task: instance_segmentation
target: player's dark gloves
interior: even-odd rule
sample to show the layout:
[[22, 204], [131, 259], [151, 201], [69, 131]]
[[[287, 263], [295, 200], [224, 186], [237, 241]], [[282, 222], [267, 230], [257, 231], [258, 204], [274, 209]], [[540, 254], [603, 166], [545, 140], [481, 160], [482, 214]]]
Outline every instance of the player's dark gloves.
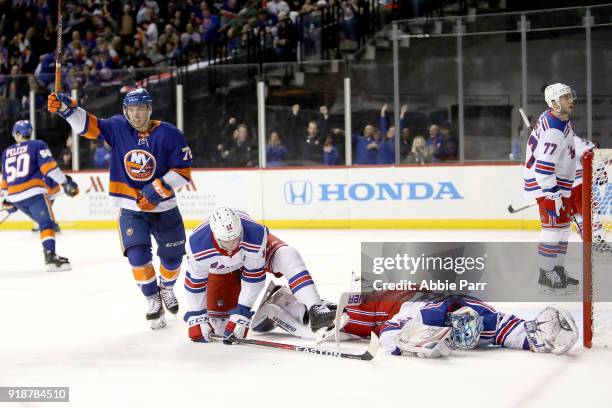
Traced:
[[77, 183], [73, 181], [73, 179], [68, 175], [66, 175], [66, 182], [62, 184], [63, 189], [66, 195], [70, 197], [73, 197], [79, 194], [79, 189]]

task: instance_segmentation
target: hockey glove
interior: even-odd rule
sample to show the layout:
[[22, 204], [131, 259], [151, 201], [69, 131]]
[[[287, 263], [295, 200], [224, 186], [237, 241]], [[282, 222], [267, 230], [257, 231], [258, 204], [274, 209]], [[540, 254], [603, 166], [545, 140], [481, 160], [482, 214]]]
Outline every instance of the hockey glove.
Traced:
[[552, 217], [559, 217], [561, 214], [561, 210], [563, 206], [562, 198], [560, 193], [545, 196], [543, 202], [543, 206], [548, 214]]
[[6, 211], [10, 214], [12, 214], [18, 211], [16, 207], [5, 199], [5, 200], [2, 201], [0, 208], [1, 210], [5, 210]]
[[191, 316], [188, 321], [188, 334], [190, 338], [193, 342], [199, 342], [206, 343], [211, 341], [211, 334], [214, 334], [214, 330], [209, 321], [208, 317], [206, 313], [202, 315], [196, 316]]
[[66, 182], [62, 184], [62, 187], [66, 195], [70, 197], [73, 197], [79, 194], [79, 189], [77, 183], [73, 181], [73, 179], [68, 175], [66, 175]]
[[532, 351], [545, 353], [550, 352], [554, 354], [562, 354], [569, 350], [578, 340], [578, 329], [572, 315], [565, 311], [553, 305], [549, 305], [534, 320], [525, 322], [524, 326], [529, 346]]
[[48, 97], [48, 111], [52, 113], [56, 113], [66, 120], [69, 116], [73, 113], [77, 106], [77, 102], [71, 98], [66, 95], [62, 94], [51, 93]]
[[230, 318], [224, 329], [223, 340], [224, 344], [232, 344], [245, 338], [248, 333], [250, 319], [253, 313], [248, 307], [239, 304], [238, 307], [230, 311]]
[[143, 211], [152, 211], [163, 199], [170, 198], [173, 194], [173, 189], [160, 178], [153, 180], [153, 182], [146, 185], [140, 190], [137, 200], [138, 207]]

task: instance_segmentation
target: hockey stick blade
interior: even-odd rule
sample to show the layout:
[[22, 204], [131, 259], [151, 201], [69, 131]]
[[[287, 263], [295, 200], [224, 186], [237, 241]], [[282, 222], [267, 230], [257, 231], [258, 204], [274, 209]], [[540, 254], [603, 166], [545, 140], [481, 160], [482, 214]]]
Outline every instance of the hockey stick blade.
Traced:
[[[327, 350], [314, 347], [302, 346], [252, 339], [246, 339], [238, 340], [235, 344], [241, 344], [280, 349], [330, 357], [367, 361], [372, 360], [380, 348], [378, 336], [372, 332], [371, 334], [370, 342], [366, 351], [361, 354], [353, 354], [330, 350]], [[211, 335], [211, 338], [217, 340], [223, 340], [223, 337], [219, 335]]]

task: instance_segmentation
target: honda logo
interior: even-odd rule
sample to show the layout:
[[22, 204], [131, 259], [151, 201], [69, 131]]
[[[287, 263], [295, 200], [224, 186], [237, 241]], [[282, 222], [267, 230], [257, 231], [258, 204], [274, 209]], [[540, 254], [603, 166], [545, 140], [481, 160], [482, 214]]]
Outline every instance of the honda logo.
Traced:
[[306, 205], [311, 203], [313, 190], [311, 182], [303, 180], [294, 180], [292, 181], [287, 181], [284, 186], [284, 196], [286, 204], [295, 205]]

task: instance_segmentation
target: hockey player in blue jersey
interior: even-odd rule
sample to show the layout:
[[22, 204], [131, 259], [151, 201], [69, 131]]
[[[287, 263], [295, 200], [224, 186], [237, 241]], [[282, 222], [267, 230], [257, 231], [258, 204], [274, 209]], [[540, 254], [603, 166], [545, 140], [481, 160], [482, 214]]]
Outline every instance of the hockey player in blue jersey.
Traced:
[[[91, 140], [101, 140], [111, 146], [111, 157], [109, 194], [111, 203], [120, 208], [119, 227], [122, 252], [127, 257], [132, 269], [133, 275], [148, 303], [149, 307], [146, 317], [151, 323], [152, 330], [166, 327], [162, 303], [170, 313], [177, 314], [179, 307], [173, 288], [180, 271], [182, 257], [185, 253], [185, 231], [182, 217], [178, 209], [175, 191], [190, 182], [192, 157], [181, 131], [171, 124], [151, 119], [153, 98], [144, 88], [138, 88], [128, 93], [123, 100], [123, 115], [115, 115], [108, 119], [101, 119], [77, 106], [76, 101], [65, 95], [52, 93], [48, 98], [48, 110], [66, 119], [76, 133]], [[152, 262], [152, 248], [151, 235], [156, 239], [160, 260], [159, 283]]]
[[12, 133], [16, 143], [4, 150], [1, 157], [2, 173], [2, 180], [0, 188], [5, 196], [2, 206], [10, 212], [21, 211], [39, 225], [40, 237], [44, 251], [45, 263], [48, 271], [58, 271], [71, 269], [68, 259], [57, 255], [55, 251], [55, 222], [50, 202], [47, 196], [48, 189], [43, 179], [48, 178], [61, 185], [67, 195], [72, 197], [77, 195], [79, 191], [77, 184], [60, 170], [45, 142], [40, 140], [29, 140], [32, 134], [32, 126], [26, 119], [15, 122]]

